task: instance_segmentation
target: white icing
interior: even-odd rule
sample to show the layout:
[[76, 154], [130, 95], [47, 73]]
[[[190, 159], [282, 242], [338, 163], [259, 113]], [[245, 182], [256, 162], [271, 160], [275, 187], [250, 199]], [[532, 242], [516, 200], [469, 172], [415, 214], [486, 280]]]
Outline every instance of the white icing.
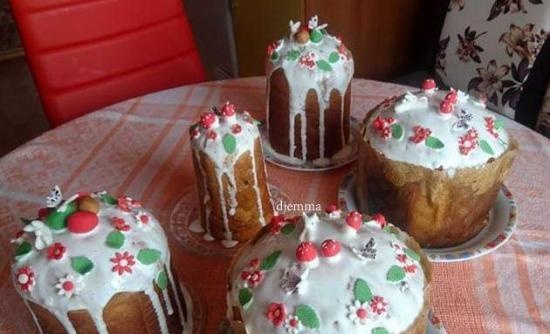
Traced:
[[[305, 109], [305, 102], [308, 91], [312, 89], [316, 92], [319, 106], [319, 146], [320, 158], [332, 158], [324, 156], [325, 140], [325, 131], [324, 112], [329, 106], [331, 90], [335, 89], [340, 93], [342, 105], [340, 109], [342, 117], [344, 113], [344, 96], [354, 72], [354, 63], [350, 52], [342, 44], [341, 40], [325, 33], [320, 42], [314, 42], [310, 40], [302, 44], [295, 40], [295, 35], [300, 25], [290, 21], [291, 32], [289, 37], [276, 42], [275, 50], [279, 56], [275, 59], [269, 56], [266, 67], [268, 99], [269, 101], [270, 83], [269, 79], [272, 73], [279, 68], [283, 69], [289, 85], [289, 157], [302, 161], [306, 161], [307, 153], [307, 138], [306, 133], [307, 121]], [[295, 148], [295, 116], [300, 115], [301, 123], [300, 135], [301, 133], [302, 157], [294, 158]], [[325, 28], [326, 24], [317, 26], [317, 16], [310, 18], [309, 27], [319, 32]], [[309, 67], [300, 63], [300, 57], [309, 56], [314, 61], [313, 66]], [[332, 69], [327, 71], [319, 68], [316, 64], [320, 61], [326, 61]], [[268, 133], [271, 126], [279, 126], [269, 122], [269, 102], [267, 104], [267, 125]], [[350, 121], [342, 119], [342, 143], [347, 144], [350, 138], [344, 138], [343, 126], [345, 121]], [[329, 56], [334, 52], [339, 55], [338, 61], [330, 62]], [[340, 46], [346, 55], [337, 52]], [[289, 56], [294, 52], [299, 52], [296, 57]]]
[[[99, 201], [99, 195], [95, 195], [100, 205], [98, 224], [92, 231], [84, 234], [75, 234], [68, 231], [54, 233], [52, 243], [61, 243], [66, 249], [61, 259], [48, 259], [47, 249], [35, 249], [27, 255], [18, 259], [11, 268], [14, 273], [20, 268], [30, 267], [34, 273], [34, 287], [28, 292], [20, 291], [21, 295], [27, 300], [44, 307], [56, 317], [69, 333], [77, 332], [68, 317], [68, 311], [87, 310], [99, 333], [107, 333], [107, 328], [103, 318], [103, 310], [114, 295], [120, 292], [143, 292], [149, 296], [156, 313], [163, 333], [168, 333], [165, 312], [154, 289], [154, 283], [159, 273], [166, 267], [169, 278], [172, 282], [168, 244], [160, 223], [147, 211], [139, 208], [139, 211], [149, 216], [148, 229], [145, 233], [135, 218], [136, 212], [122, 210], [116, 205], [112, 205]], [[117, 231], [111, 217], [122, 218], [130, 227], [130, 231], [121, 231], [125, 238], [124, 242], [120, 249], [110, 248], [106, 243], [108, 234]], [[135, 263], [131, 266], [132, 273], [125, 272], [121, 275], [111, 269], [116, 264], [110, 261], [118, 253], [127, 252], [134, 256]], [[74, 270], [71, 265], [71, 257], [86, 256], [93, 264], [93, 268], [83, 275]], [[160, 251], [160, 258], [153, 264], [142, 264], [137, 258], [139, 251], [145, 248], [150, 248]], [[74, 292], [70, 293], [60, 291], [66, 281], [74, 282]], [[165, 288], [163, 295], [168, 315], [174, 313]], [[189, 330], [188, 325], [181, 316], [182, 328]], [[174, 297], [179, 306], [180, 301], [174, 289]], [[32, 241], [32, 236], [28, 234], [24, 236]], [[74, 195], [70, 200], [75, 200]]]
[[[206, 128], [199, 123], [195, 128], [197, 132], [192, 135], [192, 148], [198, 163], [201, 175], [206, 175], [200, 159], [200, 152], [204, 153], [210, 158], [214, 165], [218, 186], [218, 195], [220, 199], [224, 231], [224, 239], [222, 243], [225, 247], [234, 247], [239, 242], [233, 239], [233, 234], [229, 226], [229, 217], [234, 216], [239, 204], [237, 200], [237, 190], [234, 165], [243, 154], [250, 153], [252, 160], [252, 170], [254, 181], [253, 188], [256, 194], [256, 207], [258, 211], [259, 223], [265, 226], [264, 210], [256, 168], [255, 144], [257, 140], [261, 140], [260, 133], [255, 121], [248, 112], [237, 112], [231, 117], [215, 115], [215, 127], [211, 126]], [[204, 190], [203, 206], [205, 213], [205, 234], [202, 239], [209, 241], [214, 240], [211, 232], [210, 205], [210, 198], [206, 178], [198, 181], [203, 183]], [[229, 154], [224, 145], [224, 136], [232, 136], [236, 142], [235, 150]], [[222, 181], [225, 175], [229, 180], [228, 189], [224, 189]], [[215, 140], [208, 136], [213, 130], [216, 134]], [[235, 126], [241, 127], [239, 132], [234, 131]], [[195, 226], [196, 233], [202, 233]], [[230, 197], [226, 198], [225, 193]]]
[[[447, 92], [439, 90], [432, 93], [420, 92], [413, 94], [408, 92], [394, 102], [379, 105], [368, 120], [363, 125], [364, 140], [368, 141], [373, 148], [392, 160], [399, 161], [434, 169], [441, 167], [446, 170], [452, 175], [455, 169], [484, 165], [490, 158], [498, 158], [508, 147], [509, 134], [503, 129], [497, 130], [498, 138], [492, 135], [486, 128], [486, 117], [495, 118], [495, 116], [487, 111], [481, 103], [461, 92], [457, 92], [457, 103], [453, 112], [446, 115], [440, 113], [439, 108]], [[459, 138], [466, 134], [467, 129], [456, 127], [462, 110], [471, 115], [471, 120], [467, 121], [469, 128], [475, 129], [478, 134], [478, 143], [485, 140], [490, 146], [495, 154], [490, 154], [483, 151], [479, 145], [466, 155], [461, 153], [459, 147]], [[394, 123], [403, 127], [403, 137], [397, 140], [391, 136], [383, 138], [372, 125], [374, 119], [379, 116], [384, 118], [391, 117], [395, 119]], [[436, 137], [444, 144], [444, 148], [434, 149], [426, 146], [425, 141], [414, 143], [409, 138], [414, 135], [413, 127], [418, 125], [431, 129], [431, 137]]]
[[[409, 288], [404, 292], [400, 283], [387, 280], [387, 273], [390, 267], [404, 265], [396, 259], [398, 252], [394, 247], [406, 248], [404, 240], [408, 237], [403, 233], [395, 234], [382, 230], [375, 221], [365, 222], [358, 232], [349, 230], [344, 220], [335, 214], [318, 216], [314, 214], [303, 218], [291, 234], [266, 235], [240, 253], [241, 257], [237, 259], [230, 275], [231, 288], [228, 292], [229, 316], [233, 317], [232, 306], [239, 308], [247, 333], [286, 333], [286, 326], [275, 327], [265, 315], [270, 303], [282, 303], [285, 307], [288, 318], [295, 315], [296, 306], [303, 304], [310, 306], [316, 313], [321, 325], [315, 330], [304, 328], [304, 333], [371, 333], [372, 328], [383, 327], [391, 333], [402, 333], [413, 323], [423, 306], [426, 280], [422, 267], [416, 260], [406, 260], [417, 265], [416, 273], [407, 274], [404, 280]], [[387, 312], [379, 316], [370, 311], [367, 319], [362, 323], [356, 323], [348, 317], [350, 306], [357, 305], [352, 286], [358, 278], [365, 280], [369, 286], [373, 296], [381, 296], [387, 304]], [[252, 259], [259, 259], [260, 264], [268, 255], [280, 250], [282, 253], [273, 268], [263, 272], [264, 279], [254, 287], [250, 287], [241, 277], [242, 271], [249, 270]], [[296, 248], [303, 240], [315, 244], [318, 255], [316, 265], [296, 264]], [[327, 239], [334, 239], [341, 244], [341, 252], [332, 259], [323, 258], [321, 254], [321, 243]], [[376, 257], [367, 262], [353, 253], [351, 247], [362, 248], [372, 237], [375, 241]], [[240, 289], [247, 286], [252, 294], [252, 301], [245, 308], [241, 307], [238, 298]], [[282, 278], [294, 272], [294, 277], [300, 277], [301, 281], [293, 279], [291, 284], [287, 279], [282, 285]]]

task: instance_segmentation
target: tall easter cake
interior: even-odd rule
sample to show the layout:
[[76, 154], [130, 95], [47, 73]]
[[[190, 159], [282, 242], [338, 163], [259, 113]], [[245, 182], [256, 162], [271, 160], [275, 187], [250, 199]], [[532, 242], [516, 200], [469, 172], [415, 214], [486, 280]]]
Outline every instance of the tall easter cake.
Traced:
[[192, 305], [188, 293], [179, 284], [170, 267], [170, 254], [165, 235], [159, 222], [135, 200], [128, 197], [115, 198], [105, 192], [78, 194], [63, 201], [58, 187], [54, 189], [48, 199], [48, 207], [39, 211], [39, 217], [33, 220], [25, 220], [25, 226], [14, 241], [16, 245], [15, 260], [12, 268], [15, 286], [26, 301], [42, 333], [192, 333]]
[[216, 108], [201, 115], [199, 123], [193, 126], [190, 131], [192, 141], [193, 157], [198, 187], [201, 219], [200, 226], [195, 226], [195, 231], [203, 232], [206, 240], [219, 239], [227, 247], [231, 247], [240, 242], [249, 240], [271, 218], [273, 210], [266, 179], [266, 175], [260, 135], [256, 122], [248, 112], [236, 112], [233, 104], [226, 103], [220, 111]]
[[325, 30], [326, 24], [318, 25], [317, 16], [310, 19], [307, 27], [298, 22], [290, 22], [290, 36], [269, 45], [266, 64], [267, 86], [267, 127], [269, 144], [274, 151], [293, 164], [300, 164], [310, 161], [320, 165], [329, 163], [330, 159], [349, 148], [350, 138], [350, 113], [351, 81], [354, 70], [354, 64], [351, 52], [346, 48], [340, 38], [329, 35]]
[[461, 91], [438, 91], [433, 80], [426, 80], [421, 91], [387, 99], [367, 114], [362, 127], [362, 139], [359, 145], [359, 162], [357, 182], [357, 195], [362, 212], [380, 212], [411, 235], [424, 247], [447, 247], [462, 243], [472, 238], [486, 225], [488, 213], [511, 166], [517, 150], [517, 144], [503, 128], [502, 121], [486, 110], [482, 97], [469, 96]]
[[228, 319], [235, 334], [282, 333], [355, 333], [384, 334], [393, 333], [424, 334], [428, 315], [428, 302], [431, 271], [429, 263], [416, 242], [391, 224], [387, 224], [383, 216], [377, 215], [365, 220], [359, 212], [344, 213], [335, 210], [326, 214], [313, 214], [286, 220], [278, 216], [248, 245], [241, 250], [231, 265], [228, 276]]

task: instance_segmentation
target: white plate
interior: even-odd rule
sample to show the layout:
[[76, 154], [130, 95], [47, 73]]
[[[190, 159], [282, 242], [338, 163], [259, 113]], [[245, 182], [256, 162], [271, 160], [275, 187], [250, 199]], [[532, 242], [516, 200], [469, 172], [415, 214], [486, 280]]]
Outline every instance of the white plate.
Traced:
[[267, 129], [263, 122], [259, 128], [261, 133], [263, 152], [266, 161], [286, 169], [301, 171], [311, 171], [315, 172], [335, 169], [346, 165], [353, 162], [357, 159], [357, 146], [359, 134], [358, 129], [359, 125], [357, 121], [354, 117], [350, 117], [350, 121], [351, 139], [349, 145], [349, 151], [337, 159], [333, 158], [328, 164], [321, 165], [317, 165], [310, 161], [303, 162], [302, 160], [289, 158], [276, 152], [270, 145], [267, 136]]
[[[439, 318], [435, 316], [432, 310], [429, 311], [426, 331], [425, 334], [445, 334], [447, 333], [442, 323]], [[219, 329], [218, 334], [234, 334], [234, 332], [229, 328], [229, 324], [225, 319], [220, 325]]]
[[[473, 259], [490, 253], [498, 248], [510, 239], [516, 227], [517, 221], [517, 208], [512, 195], [506, 186], [502, 185], [501, 189], [489, 214], [489, 222], [486, 227], [481, 230], [478, 235], [466, 242], [460, 245], [448, 248], [434, 249], [423, 249], [431, 262], [455, 262]], [[345, 204], [345, 209], [350, 210], [359, 210], [355, 196], [355, 174], [354, 172], [347, 175], [339, 189], [338, 199], [341, 205]]]

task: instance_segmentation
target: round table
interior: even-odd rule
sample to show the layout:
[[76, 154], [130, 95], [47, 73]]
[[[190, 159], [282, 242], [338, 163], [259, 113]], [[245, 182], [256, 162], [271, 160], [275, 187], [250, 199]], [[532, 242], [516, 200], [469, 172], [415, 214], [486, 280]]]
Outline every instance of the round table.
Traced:
[[[188, 129], [201, 113], [230, 99], [239, 109], [249, 110], [257, 119], [264, 119], [265, 93], [265, 78], [258, 77], [205, 83], [168, 90], [128, 100], [92, 113], [45, 133], [0, 159], [0, 333], [32, 333], [33, 323], [22, 301], [11, 284], [9, 262], [13, 249], [9, 241], [21, 227], [20, 218], [34, 215], [51, 186], [58, 184], [66, 195], [81, 191], [107, 190], [115, 194], [124, 194], [140, 199], [163, 223], [168, 234], [176, 270], [202, 306], [206, 333], [215, 333], [224, 316], [226, 308], [224, 280], [229, 258], [189, 254], [175, 239], [168, 224], [172, 210], [180, 198], [194, 186], [195, 181], [189, 143]], [[550, 333], [550, 289], [546, 284], [550, 279], [550, 233], [548, 226], [550, 211], [550, 140], [508, 119], [505, 124], [520, 143], [521, 151], [505, 184], [514, 195], [519, 208], [519, 226], [511, 240], [492, 254], [470, 261], [448, 264], [435, 264], [431, 306], [450, 333]], [[353, 169], [353, 165], [330, 171], [313, 173], [297, 172], [266, 164], [270, 182], [287, 194], [293, 203], [318, 203], [325, 206], [336, 201], [338, 188], [344, 177]], [[353, 80], [352, 114], [359, 119], [373, 106], [389, 96], [403, 93], [407, 87], [367, 80]]]

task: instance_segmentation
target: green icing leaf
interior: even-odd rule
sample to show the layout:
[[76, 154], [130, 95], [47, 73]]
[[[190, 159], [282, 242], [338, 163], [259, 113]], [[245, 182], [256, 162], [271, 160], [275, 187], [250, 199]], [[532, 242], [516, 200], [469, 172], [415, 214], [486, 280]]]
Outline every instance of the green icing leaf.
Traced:
[[310, 39], [313, 43], [317, 43], [322, 41], [321, 40], [323, 39], [323, 34], [318, 29], [314, 29], [310, 34]]
[[71, 266], [74, 270], [82, 275], [83, 275], [89, 272], [93, 269], [94, 265], [92, 261], [88, 258], [85, 256], [79, 256], [75, 257], [71, 257]]
[[362, 303], [364, 303], [371, 300], [373, 296], [371, 291], [366, 281], [362, 279], [357, 279], [355, 282], [353, 291], [355, 299]]
[[108, 234], [106, 241], [107, 246], [112, 247], [110, 248], [120, 249], [123, 245], [125, 241], [125, 237], [123, 233], [119, 231], [113, 231]]
[[23, 224], [26, 225], [30, 224], [33, 220], [31, 219], [21, 217], [20, 219]]
[[148, 248], [144, 248], [139, 251], [137, 257], [138, 261], [145, 265], [149, 265], [154, 263], [160, 258], [161, 254], [161, 252], [155, 249]]
[[301, 304], [296, 307], [296, 315], [301, 323], [306, 327], [312, 329], [316, 329], [320, 327], [320, 322], [318, 317], [316, 313], [311, 307], [307, 305]]
[[163, 271], [160, 271], [157, 276], [156, 281], [155, 281], [158, 287], [162, 290], [166, 289], [168, 285], [168, 278], [166, 273], [163, 269]]
[[272, 253], [268, 256], [264, 258], [261, 264], [261, 269], [264, 270], [269, 270], [273, 268], [276, 264], [282, 252], [283, 251], [279, 250]]
[[224, 150], [229, 154], [231, 154], [235, 152], [237, 143], [236, 140], [236, 138], [231, 134], [225, 134], [223, 138], [223, 142]]
[[293, 49], [287, 52], [286, 58], [291, 61], [295, 61], [299, 57], [300, 53], [300, 51], [296, 49]]
[[389, 334], [388, 330], [387, 330], [383, 327], [375, 327], [377, 328], [373, 328], [371, 333], [374, 334]]
[[480, 149], [481, 147], [482, 151], [490, 155], [494, 155], [494, 152], [492, 148], [488, 142], [485, 140], [483, 139], [479, 141]]
[[15, 256], [18, 257], [25, 255], [31, 252], [32, 250], [32, 246], [29, 242], [25, 241], [24, 241], [16, 248], [15, 252]]
[[77, 211], [77, 205], [74, 201], [66, 205], [65, 211], [60, 211], [59, 208], [54, 210], [48, 214], [45, 220], [46, 224], [53, 230], [61, 230], [66, 228], [67, 224], [66, 220], [68, 216]]
[[504, 122], [503, 120], [499, 118], [495, 118], [494, 127], [497, 130], [502, 129], [504, 126]]
[[289, 223], [282, 227], [281, 232], [282, 234], [287, 235], [291, 234], [295, 229], [295, 224]]
[[108, 204], [115, 205], [118, 203], [117, 199], [112, 196], [111, 195], [107, 193], [103, 193], [102, 195], [101, 193], [100, 200], [103, 202]]
[[328, 60], [329, 60], [330, 63], [334, 63], [338, 61], [340, 58], [339, 54], [338, 53], [338, 52], [333, 51], [329, 56]]
[[403, 128], [401, 125], [397, 124], [394, 124], [391, 126], [392, 130], [392, 136], [393, 138], [398, 140], [402, 138], [403, 136]]
[[408, 248], [405, 248], [404, 251], [407, 256], [413, 260], [418, 262], [419, 260], [420, 262], [420, 257], [417, 253], [412, 250]]
[[332, 71], [332, 66], [326, 61], [322, 59], [318, 61], [317, 60], [317, 64], [316, 62], [318, 68], [325, 71]]
[[239, 294], [238, 296], [239, 302], [242, 307], [246, 309], [250, 304], [252, 300], [253, 296], [251, 291], [247, 288], [243, 288], [239, 290]]
[[279, 57], [279, 53], [276, 51], [274, 51], [271, 55], [270, 59], [273, 61], [276, 61]]
[[396, 265], [392, 265], [394, 266], [391, 266], [387, 273], [387, 280], [392, 282], [396, 282], [400, 281], [404, 279], [406, 274], [402, 268]]
[[387, 225], [384, 227], [384, 231], [392, 234], [399, 234], [399, 230], [393, 226], [391, 225]]
[[444, 145], [442, 141], [435, 137], [431, 136], [429, 136], [425, 141], [425, 145], [433, 149], [439, 149], [444, 147]]

